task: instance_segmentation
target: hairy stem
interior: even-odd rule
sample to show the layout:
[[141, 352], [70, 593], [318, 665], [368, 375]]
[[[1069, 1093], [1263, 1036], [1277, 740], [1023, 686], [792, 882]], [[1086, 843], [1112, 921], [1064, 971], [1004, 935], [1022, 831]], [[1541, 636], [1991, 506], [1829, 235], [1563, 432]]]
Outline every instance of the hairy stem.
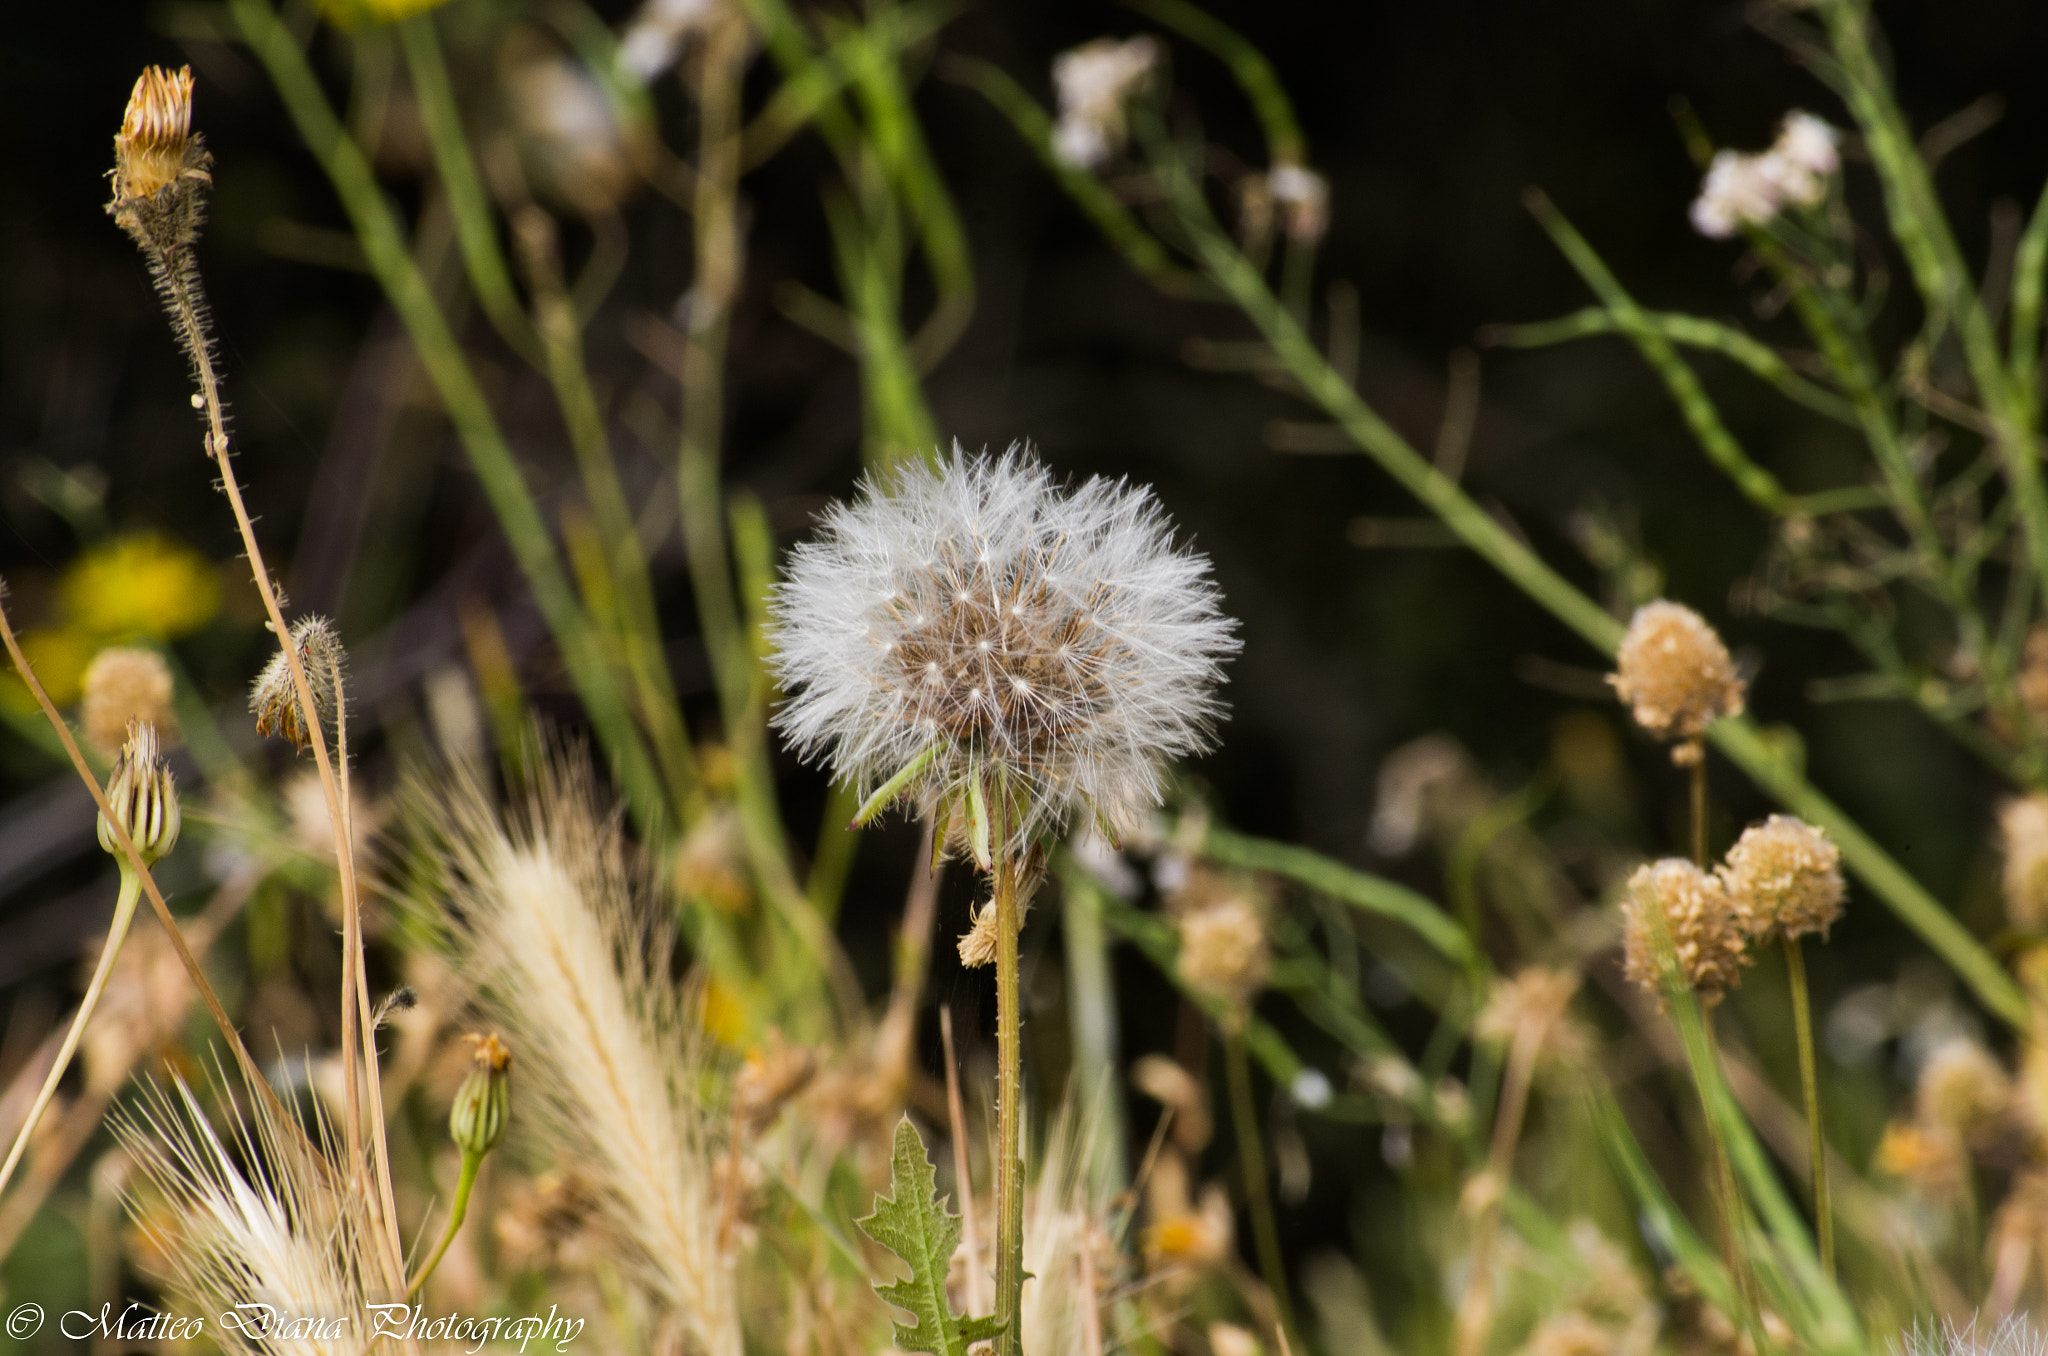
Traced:
[[1021, 1295], [1023, 1283], [1023, 1165], [1021, 1156], [1022, 1096], [1019, 948], [1020, 915], [1019, 884], [1020, 865], [1013, 854], [1003, 853], [996, 861], [994, 899], [996, 909], [998, 1018], [998, 1111], [996, 1318], [1005, 1325], [1000, 1340], [1001, 1356], [1021, 1356]]
[[1787, 935], [1783, 941], [1794, 1012], [1795, 1030], [1808, 1126], [1814, 1193], [1815, 1221], [1822, 1272], [1832, 1277], [1834, 1273], [1834, 1233], [1821, 1105], [1819, 1100], [1816, 1058], [1811, 1019], [1809, 990], [1800, 940]]

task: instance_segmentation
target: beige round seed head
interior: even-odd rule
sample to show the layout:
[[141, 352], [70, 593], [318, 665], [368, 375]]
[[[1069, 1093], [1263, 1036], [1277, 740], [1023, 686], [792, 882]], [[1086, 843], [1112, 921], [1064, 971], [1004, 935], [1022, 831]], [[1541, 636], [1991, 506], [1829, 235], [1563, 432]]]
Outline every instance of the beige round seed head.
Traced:
[[2008, 918], [2018, 927], [2032, 929], [2048, 924], [2048, 793], [2036, 792], [2006, 801], [1999, 811], [1999, 825], [2004, 855], [2003, 892]]
[[1264, 919], [1253, 901], [1238, 893], [1211, 902], [1180, 916], [1180, 967], [1183, 978], [1194, 989], [1222, 1000], [1232, 1011], [1241, 1011], [1265, 982], [1268, 965], [1268, 947]]
[[1700, 615], [1682, 605], [1660, 600], [1637, 609], [1617, 653], [1617, 672], [1608, 679], [1621, 699], [1630, 705], [1635, 721], [1661, 740], [1695, 741], [1716, 718], [1742, 713], [1745, 688], [1720, 637]]
[[1750, 960], [1732, 903], [1720, 880], [1681, 858], [1667, 858], [1640, 867], [1629, 877], [1623, 901], [1625, 972], [1628, 979], [1661, 1000], [1666, 971], [1710, 1006], [1739, 982], [1740, 971]]
[[1589, 1051], [1589, 1033], [1569, 1017], [1570, 1003], [1580, 985], [1580, 976], [1573, 972], [1535, 964], [1494, 984], [1485, 1005], [1474, 1022], [1473, 1033], [1478, 1039], [1506, 1045], [1525, 1035], [1538, 1042], [1538, 1049], [1551, 1060], [1566, 1064], [1576, 1063]]
[[1972, 1039], [1953, 1039], [1929, 1054], [1920, 1071], [1915, 1090], [1915, 1107], [1918, 1118], [1924, 1123], [1967, 1138], [1995, 1129], [2014, 1107], [2014, 1090], [2010, 1077], [1989, 1051]]
[[130, 722], [144, 721], [154, 727], [161, 742], [168, 743], [177, 730], [172, 712], [173, 679], [163, 657], [154, 650], [117, 646], [103, 649], [91, 660], [83, 676], [80, 721], [88, 740], [106, 754], [117, 754], [126, 742]]
[[1775, 815], [1747, 829], [1727, 855], [1719, 873], [1745, 932], [1754, 940], [1823, 933], [1842, 915], [1846, 884], [1841, 871], [1839, 849], [1823, 831], [1793, 816]]

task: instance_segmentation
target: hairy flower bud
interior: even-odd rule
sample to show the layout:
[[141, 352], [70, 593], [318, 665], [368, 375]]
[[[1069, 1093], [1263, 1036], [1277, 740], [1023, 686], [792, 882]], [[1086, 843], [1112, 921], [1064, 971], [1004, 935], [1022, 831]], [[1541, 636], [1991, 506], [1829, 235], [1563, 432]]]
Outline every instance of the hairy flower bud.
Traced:
[[1846, 885], [1840, 869], [1840, 851], [1823, 831], [1793, 816], [1775, 815], [1747, 829], [1727, 855], [1719, 873], [1745, 933], [1755, 940], [1776, 937], [1794, 938], [1813, 932], [1824, 933], [1842, 914]]
[[201, 138], [191, 131], [193, 76], [188, 66], [175, 73], [152, 65], [137, 80], [115, 141], [114, 197], [107, 209], [142, 248], [156, 256], [173, 254], [194, 242], [203, 219], [203, 193], [211, 181], [208, 171], [211, 161]]
[[1629, 877], [1623, 902], [1625, 974], [1630, 981], [1661, 999], [1667, 975], [1711, 1006], [1739, 981], [1741, 968], [1750, 961], [1732, 903], [1721, 881], [1682, 858], [1667, 858], [1640, 867]]
[[[252, 687], [250, 705], [259, 735], [282, 737], [302, 749], [310, 747], [313, 735], [306, 725], [286, 652], [281, 647], [271, 658]], [[333, 718], [338, 696], [337, 675], [345, 663], [345, 652], [331, 624], [324, 618], [310, 615], [291, 625], [291, 637], [322, 723]]]
[[481, 1033], [468, 1037], [474, 1046], [473, 1065], [456, 1094], [448, 1121], [452, 1141], [467, 1154], [481, 1156], [490, 1152], [502, 1139], [509, 1117], [511, 1100], [510, 1079], [511, 1053], [495, 1033]]
[[[146, 865], [152, 864], [171, 851], [180, 834], [181, 814], [174, 779], [160, 753], [154, 725], [139, 720], [130, 726], [128, 740], [115, 764], [107, 789], [107, 798], [115, 816]], [[104, 850], [125, 861], [105, 814], [98, 819], [99, 840]]]
[[1691, 609], [1661, 599], [1637, 609], [1617, 653], [1617, 672], [1608, 678], [1621, 700], [1629, 704], [1636, 722], [1659, 739], [1684, 742], [1696, 741], [1716, 718], [1742, 714], [1746, 686], [1736, 672], [1726, 647], [1710, 625]]

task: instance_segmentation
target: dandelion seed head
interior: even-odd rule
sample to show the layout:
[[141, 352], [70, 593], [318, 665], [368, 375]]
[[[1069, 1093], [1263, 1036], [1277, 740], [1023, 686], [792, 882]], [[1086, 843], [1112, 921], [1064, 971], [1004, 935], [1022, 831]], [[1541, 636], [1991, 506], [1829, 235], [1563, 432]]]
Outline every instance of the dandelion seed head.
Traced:
[[1746, 689], [1721, 638], [1701, 616], [1680, 604], [1659, 600], [1637, 609], [1617, 653], [1617, 671], [1608, 679], [1639, 725], [1661, 740], [1690, 741], [1698, 739], [1715, 719], [1742, 713]]
[[1719, 872], [1745, 932], [1754, 940], [1775, 937], [1795, 938], [1810, 933], [1824, 934], [1841, 915], [1846, 891], [1838, 848], [1823, 831], [1793, 816], [1775, 815], [1747, 829], [1728, 854]]
[[1625, 974], [1630, 981], [1661, 1000], [1666, 972], [1671, 971], [1678, 982], [1712, 1005], [1739, 982], [1740, 971], [1750, 960], [1732, 903], [1720, 879], [1679, 858], [1667, 858], [1640, 866], [1627, 881], [1623, 903]]
[[1026, 450], [968, 458], [957, 447], [943, 465], [914, 464], [829, 512], [817, 539], [797, 547], [771, 605], [776, 623], [775, 672], [789, 696], [775, 720], [793, 746], [867, 793], [926, 758], [905, 796], [929, 811], [963, 802], [972, 781], [983, 795], [1013, 797], [994, 847], [1010, 853], [1087, 807], [1121, 830], [1161, 800], [1160, 762], [1208, 747], [1223, 659], [1238, 648], [1233, 623], [1222, 615], [1206, 559], [1176, 544], [1166, 517], [1149, 490], [1097, 478], [1065, 491]]

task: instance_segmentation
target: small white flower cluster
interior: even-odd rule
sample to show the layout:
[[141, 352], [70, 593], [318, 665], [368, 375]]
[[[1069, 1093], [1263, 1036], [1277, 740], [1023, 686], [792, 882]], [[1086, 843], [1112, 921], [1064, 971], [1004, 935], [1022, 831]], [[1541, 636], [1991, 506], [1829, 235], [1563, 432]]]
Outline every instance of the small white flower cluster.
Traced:
[[836, 774], [869, 793], [908, 772], [900, 794], [930, 812], [965, 811], [1002, 801], [1014, 806], [992, 830], [994, 854], [1013, 853], [1085, 808], [1118, 830], [1141, 826], [1144, 811], [1160, 802], [1160, 761], [1207, 747], [1222, 659], [1239, 647], [1204, 558], [1175, 544], [1171, 525], [1150, 490], [1096, 477], [1065, 493], [1031, 455], [1014, 447], [1001, 458], [963, 456], [957, 445], [949, 462], [916, 462], [826, 514], [819, 538], [796, 547], [774, 599], [776, 675], [790, 695], [774, 722], [804, 756], [827, 755]]
[[1124, 104], [1161, 62], [1163, 54], [1159, 41], [1147, 35], [1124, 40], [1100, 38], [1063, 53], [1054, 60], [1052, 71], [1060, 112], [1053, 136], [1053, 151], [1061, 161], [1079, 168], [1093, 169], [1107, 162], [1122, 146], [1126, 134]]
[[1786, 115], [1775, 143], [1760, 155], [1723, 150], [1715, 154], [1690, 213], [1694, 228], [1709, 238], [1728, 238], [1744, 226], [1765, 224], [1787, 205], [1813, 208], [1826, 197], [1828, 179], [1840, 169], [1839, 131], [1821, 119], [1800, 110]]
[[653, 82], [675, 63], [688, 36], [710, 28], [722, 9], [721, 0], [647, 0], [621, 37], [617, 54], [618, 65], [644, 84]]
[[1315, 244], [1327, 232], [1330, 217], [1328, 182], [1322, 175], [1299, 164], [1282, 163], [1275, 165], [1262, 181], [1261, 188], [1279, 212], [1282, 228], [1289, 239], [1302, 244]]

